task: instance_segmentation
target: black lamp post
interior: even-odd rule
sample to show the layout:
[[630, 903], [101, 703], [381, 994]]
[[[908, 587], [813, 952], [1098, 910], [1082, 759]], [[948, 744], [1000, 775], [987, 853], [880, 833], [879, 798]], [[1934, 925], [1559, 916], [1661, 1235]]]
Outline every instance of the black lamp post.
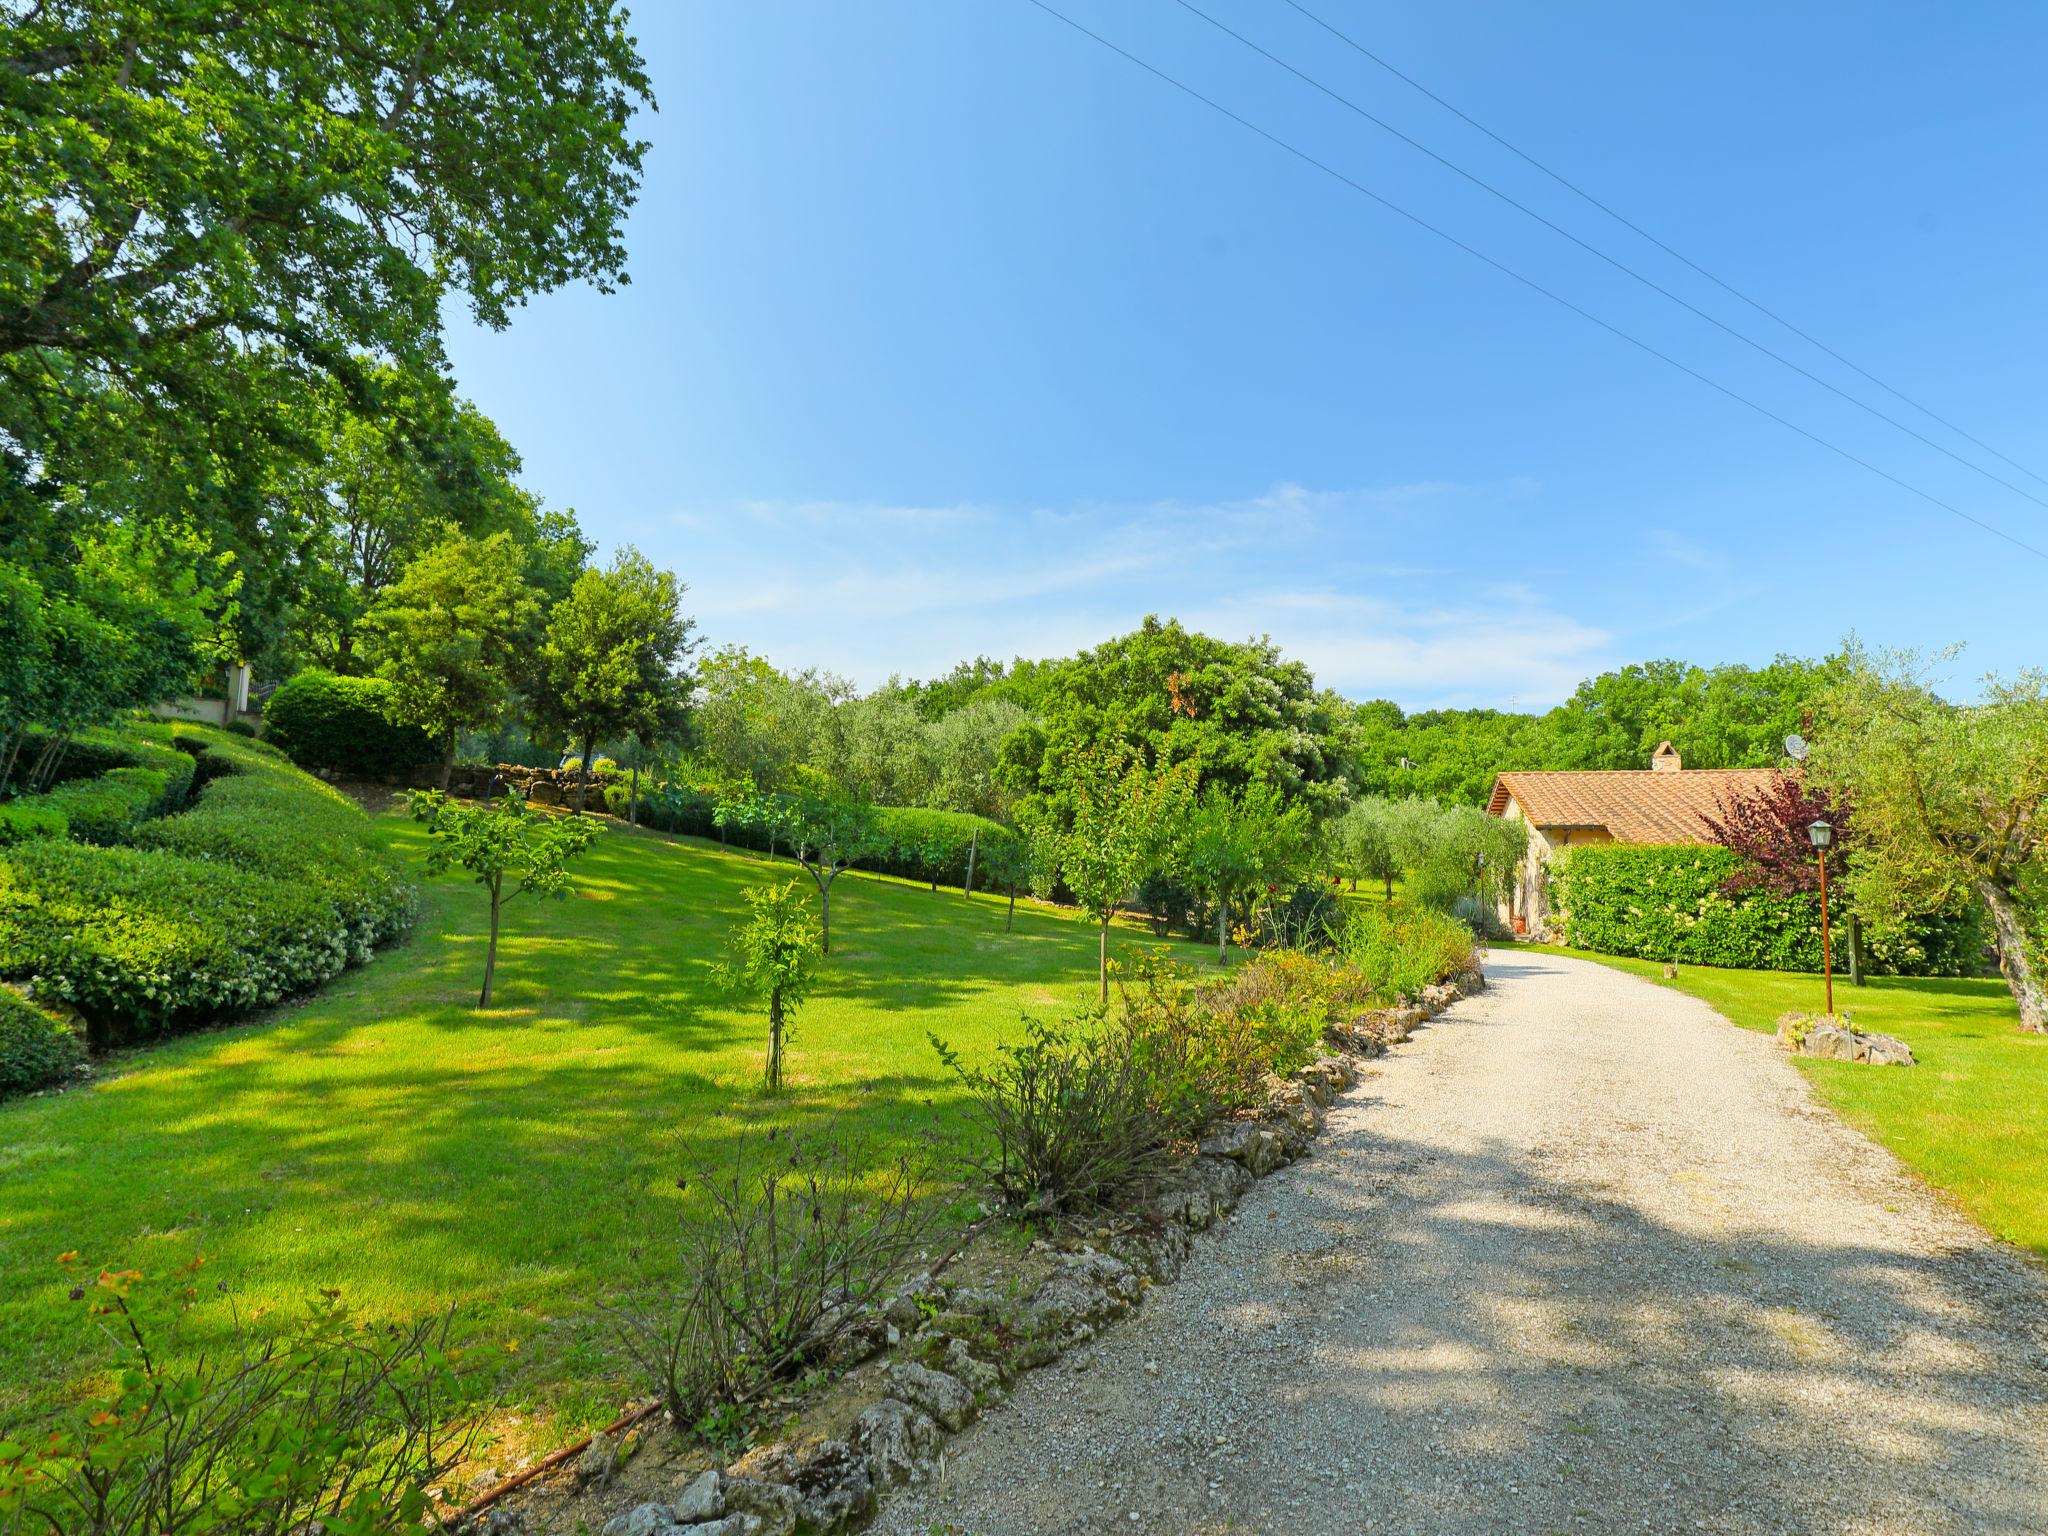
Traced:
[[1816, 849], [1819, 866], [1821, 917], [1823, 934], [1824, 981], [1827, 1015], [1833, 1015], [1832, 1000], [1831, 951], [1827, 895], [1826, 851], [1832, 842], [1833, 828], [1826, 820], [1817, 820], [1808, 826], [1810, 840]]

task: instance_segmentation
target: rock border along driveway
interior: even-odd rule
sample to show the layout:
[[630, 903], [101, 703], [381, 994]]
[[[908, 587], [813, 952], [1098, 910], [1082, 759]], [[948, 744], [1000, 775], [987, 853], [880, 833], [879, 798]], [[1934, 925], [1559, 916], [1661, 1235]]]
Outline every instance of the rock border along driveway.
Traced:
[[1761, 1532], [1854, 1535], [2048, 1531], [2048, 1276], [1977, 1229], [1819, 1105], [1767, 1036], [1736, 1030], [1703, 1004], [1587, 961], [1496, 951], [1488, 991], [1456, 1005], [1338, 1102], [1312, 1157], [1258, 1184], [1225, 1228], [1127, 1322], [1059, 1365], [1035, 1374], [948, 1449], [943, 1473], [887, 1502], [874, 1529], [906, 1536], [1097, 1532]]

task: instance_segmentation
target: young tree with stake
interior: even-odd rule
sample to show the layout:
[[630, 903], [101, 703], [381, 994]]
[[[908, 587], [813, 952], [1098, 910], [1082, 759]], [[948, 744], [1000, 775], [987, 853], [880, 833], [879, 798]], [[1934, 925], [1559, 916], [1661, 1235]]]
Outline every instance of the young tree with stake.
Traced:
[[867, 799], [839, 787], [816, 770], [801, 767], [792, 774], [796, 792], [789, 797], [790, 833], [797, 857], [816, 884], [821, 903], [820, 924], [823, 954], [830, 953], [830, 891], [838, 876], [860, 858], [879, 852], [887, 844], [873, 805]]
[[731, 930], [728, 960], [719, 970], [721, 982], [737, 996], [767, 998], [769, 1023], [769, 1040], [763, 1085], [772, 1094], [783, 1087], [783, 1056], [788, 1020], [814, 987], [821, 951], [819, 926], [796, 880], [747, 891], [748, 916]]
[[580, 816], [551, 816], [531, 809], [512, 791], [496, 803], [453, 803], [438, 791], [413, 791], [409, 799], [413, 819], [425, 825], [431, 841], [426, 853], [428, 872], [438, 874], [454, 866], [469, 871], [489, 896], [489, 934], [485, 970], [478, 1008], [490, 1004], [503, 904], [521, 894], [560, 899], [568, 892], [567, 862], [586, 850], [602, 830], [600, 822]]

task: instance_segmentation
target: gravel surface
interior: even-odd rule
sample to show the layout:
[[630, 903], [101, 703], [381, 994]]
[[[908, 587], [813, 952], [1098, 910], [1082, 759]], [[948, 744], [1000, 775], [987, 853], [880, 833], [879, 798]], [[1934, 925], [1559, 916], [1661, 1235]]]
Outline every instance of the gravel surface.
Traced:
[[904, 1536], [1064, 1533], [1584, 1532], [1899, 1533], [2048, 1531], [2048, 1274], [1994, 1242], [1818, 1105], [1767, 1036], [1734, 1029], [1703, 1004], [1587, 961], [1498, 951], [1487, 960], [1490, 990], [1453, 1007], [1340, 1100], [1313, 1157], [1262, 1182], [1171, 1285], [1081, 1353], [1024, 1379], [1014, 1396], [950, 1446], [940, 1478], [890, 1500], [875, 1529]]

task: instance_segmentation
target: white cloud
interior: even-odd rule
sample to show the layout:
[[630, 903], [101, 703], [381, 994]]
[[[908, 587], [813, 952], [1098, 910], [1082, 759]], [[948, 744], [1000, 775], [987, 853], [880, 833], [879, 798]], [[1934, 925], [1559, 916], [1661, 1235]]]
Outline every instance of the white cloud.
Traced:
[[1609, 634], [1564, 613], [1508, 571], [1480, 567], [1502, 557], [1467, 531], [1534, 490], [1524, 482], [1489, 487], [1430, 482], [1323, 492], [1285, 481], [1255, 496], [1209, 503], [1092, 503], [1011, 510], [964, 504], [923, 507], [822, 501], [746, 502], [679, 512], [672, 521], [690, 537], [677, 562], [712, 643], [739, 642], [785, 666], [822, 666], [870, 686], [893, 674], [930, 676], [974, 655], [1065, 655], [1132, 628], [1151, 612], [1228, 639], [1270, 634], [1286, 653], [1305, 660], [1323, 684], [1357, 696], [1392, 696], [1405, 704], [1552, 703], [1598, 666]]

